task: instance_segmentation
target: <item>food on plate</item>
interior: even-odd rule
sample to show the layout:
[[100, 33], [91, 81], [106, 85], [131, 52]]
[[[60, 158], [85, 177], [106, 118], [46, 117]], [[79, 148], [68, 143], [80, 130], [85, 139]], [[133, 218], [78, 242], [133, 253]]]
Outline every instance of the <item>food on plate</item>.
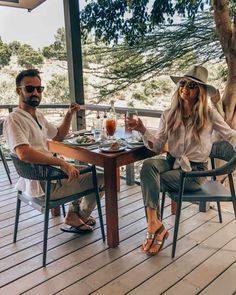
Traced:
[[121, 147], [120, 146], [118, 142], [115, 142], [111, 144], [110, 149], [113, 150], [117, 150]]
[[92, 144], [96, 142], [95, 138], [92, 136], [85, 135], [81, 136], [80, 135], [77, 139], [76, 137], [76, 143], [81, 144]]
[[142, 136], [137, 136], [136, 138], [138, 142], [143, 142], [143, 140]]
[[143, 143], [143, 140], [141, 136], [135, 136], [128, 139], [129, 144], [130, 143]]

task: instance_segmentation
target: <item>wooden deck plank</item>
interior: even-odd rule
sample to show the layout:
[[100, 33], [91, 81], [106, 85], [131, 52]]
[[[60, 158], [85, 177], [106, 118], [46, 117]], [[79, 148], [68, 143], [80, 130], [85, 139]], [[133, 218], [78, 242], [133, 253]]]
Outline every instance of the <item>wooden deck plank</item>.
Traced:
[[[90, 286], [90, 290], [88, 290], [88, 293], [93, 291], [105, 284], [108, 280], [108, 282], [118, 276], [119, 278], [122, 273], [121, 269], [122, 269], [125, 277], [127, 273], [127, 269], [133, 270], [134, 265], [133, 264], [138, 258], [139, 260], [138, 266], [143, 261], [147, 260], [147, 256], [143, 253], [139, 253], [139, 246], [141, 241], [142, 241], [145, 234], [145, 227], [140, 236], [136, 242], [136, 247], [132, 251], [130, 255], [128, 251], [128, 253], [125, 257], [125, 264], [117, 260], [107, 266], [106, 266], [97, 272], [88, 277], [84, 278], [74, 285], [69, 287], [65, 290], [65, 294], [74, 290], [80, 288], [80, 284], [86, 283], [86, 285]], [[188, 207], [188, 211], [183, 212], [182, 218], [188, 220], [189, 216], [188, 213], [190, 212]], [[112, 287], [112, 291], [117, 292], [117, 290]], [[170, 215], [168, 219], [174, 219]], [[108, 275], [104, 276], [104, 271]], [[117, 271], [117, 268], [120, 269], [120, 272]], [[101, 289], [101, 292], [104, 292], [104, 289]], [[137, 277], [140, 281], [140, 276]], [[134, 281], [132, 277], [131, 281]], [[100, 280], [97, 279], [99, 276]], [[134, 278], [136, 276], [134, 273]], [[168, 242], [171, 243], [171, 241]]]
[[[73, 251], [78, 248], [74, 240], [68, 242], [68, 239], [69, 236], [65, 234], [61, 233], [48, 240], [48, 262], [50, 262], [50, 254], [50, 249], [57, 247], [56, 252], [54, 256], [51, 260], [54, 259], [58, 259], [62, 256], [67, 254], [68, 252]], [[24, 251], [18, 254], [21, 260], [22, 261], [22, 256], [27, 259], [29, 254], [34, 257], [29, 261], [22, 262], [22, 267], [18, 271], [22, 272], [21, 276], [26, 274], [25, 273], [32, 271], [36, 264], [40, 267], [41, 263], [42, 241], [34, 247], [33, 246], [25, 251], [28, 253], [24, 255]], [[83, 237], [83, 243], [79, 243], [86, 245], [86, 242], [90, 243], [102, 237], [98, 229], [94, 231], [93, 235], [89, 236]], [[9, 270], [12, 274], [8, 275], [8, 271], [2, 273], [0, 279], [0, 285], [4, 285], [7, 281], [13, 279], [10, 277], [14, 275], [14, 267]], [[127, 220], [131, 218], [125, 215], [125, 216], [120, 218], [120, 223], [121, 227], [126, 226]], [[141, 205], [141, 200], [138, 202], [132, 203], [129, 205], [133, 208], [138, 209], [143, 206]], [[58, 232], [60, 231], [56, 227], [52, 229]], [[70, 250], [70, 244], [72, 244], [71, 246], [75, 248]], [[13, 260], [16, 264], [18, 260], [14, 259]], [[67, 246], [62, 245], [67, 242]], [[122, 207], [121, 209], [121, 217], [122, 215]], [[127, 205], [124, 209], [127, 210]], [[12, 254], [11, 259], [14, 258]], [[26, 268], [23, 266], [27, 265]], [[15, 276], [18, 275], [20, 274], [15, 274]], [[62, 251], [59, 249], [62, 248]], [[1, 261], [4, 262], [4, 260]], [[18, 269], [18, 267], [15, 268]], [[78, 235], [73, 235], [76, 236]], [[31, 264], [31, 269], [30, 267]]]
[[[174, 294], [182, 294], [183, 287], [188, 290], [189, 294], [194, 294], [198, 293], [203, 289], [217, 277], [226, 269], [232, 265], [232, 263], [236, 262], [236, 238], [232, 239], [232, 234], [236, 235], [236, 222], [234, 221], [228, 225], [224, 228], [223, 233], [220, 230], [213, 238], [210, 238], [201, 245], [202, 249], [209, 253], [208, 258], [201, 264], [190, 273], [183, 279], [166, 292], [167, 295]], [[222, 240], [222, 234], [225, 237]]]
[[[30, 280], [28, 277], [28, 282], [35, 282], [39, 277], [38, 273], [37, 276], [33, 279], [31, 278]], [[62, 267], [64, 270], [65, 268], [65, 263], [64, 261], [62, 266], [60, 267], [56, 267], [55, 270], [58, 271], [58, 270], [61, 271], [61, 268]], [[136, 231], [131, 231], [129, 228], [131, 227], [127, 227], [128, 229], [128, 237], [132, 236], [132, 234]], [[137, 215], [140, 216], [140, 212], [134, 211], [136, 212], [132, 213], [134, 216], [137, 221]], [[127, 217], [123, 217], [124, 221], [124, 223], [127, 223], [127, 220], [126, 221]], [[72, 263], [74, 264], [76, 260], [77, 259], [72, 259]], [[17, 288], [19, 288], [19, 282], [17, 282]], [[63, 250], [63, 255], [65, 255], [65, 250]], [[51, 266], [50, 265], [49, 263], [47, 268]], [[58, 254], [58, 249], [56, 250], [57, 252], [57, 256]], [[130, 218], [129, 216], [129, 220], [130, 222]], [[138, 223], [140, 222], [138, 219]], [[23, 284], [24, 286], [25, 288], [25, 284]], [[123, 238], [128, 238], [126, 237], [125, 237]], [[122, 239], [122, 234], [121, 237]], [[83, 239], [85, 238], [84, 236]], [[142, 209], [143, 211], [143, 208]], [[142, 229], [143, 231], [143, 228]], [[91, 255], [91, 252], [90, 253]], [[70, 259], [69, 260], [70, 262]]]
[[[180, 282], [185, 281], [185, 277], [190, 273], [198, 266], [218, 251], [218, 249], [227, 243], [231, 238], [230, 234], [224, 241], [218, 238], [224, 233], [226, 227], [230, 228], [231, 235], [235, 230], [235, 224], [232, 220], [232, 216], [228, 216], [228, 218], [225, 217], [224, 225], [217, 222], [217, 217], [202, 226], [195, 231], [188, 235], [188, 239], [195, 240], [196, 242], [195, 246], [191, 249], [184, 255], [178, 256], [163, 270], [157, 273], [139, 287], [134, 289], [130, 294], [151, 294], [151, 291], [155, 286], [159, 293], [169, 294], [169, 289], [172, 291], [170, 294], [183, 294], [183, 289], [180, 288], [176, 289], [176, 285]], [[184, 284], [184, 289], [186, 292], [186, 294], [196, 294], [197, 290], [191, 290], [186, 290]], [[183, 241], [180, 240], [178, 243], [178, 248], [181, 248]], [[208, 272], [202, 272], [203, 276], [207, 277]], [[167, 277], [171, 279], [166, 280]]]
[[[98, 290], [96, 288], [94, 294], [98, 293], [99, 294], [108, 294], [111, 289], [118, 294], [124, 294], [128, 292], [134, 288], [139, 284], [143, 283], [153, 275], [173, 262], [170, 256], [171, 250], [170, 245], [172, 241], [173, 228], [170, 231], [170, 239], [168, 239], [164, 247], [164, 248], [158, 256], [147, 258], [140, 264], [137, 267], [129, 269], [131, 270], [125, 273]], [[188, 219], [181, 224], [182, 230], [179, 236], [181, 238], [179, 242], [181, 245], [177, 254], [177, 257], [185, 254], [191, 249], [196, 246], [198, 242], [188, 238], [188, 232], [198, 228], [203, 224], [208, 221], [204, 215], [200, 214], [192, 218]], [[195, 224], [192, 227], [192, 219], [196, 220]], [[157, 284], [154, 289], [158, 290]], [[141, 254], [135, 253], [133, 255], [139, 255]], [[168, 276], [168, 281], [171, 280]], [[141, 292], [140, 292], [140, 294], [146, 294]], [[210, 216], [212, 217], [216, 215]], [[136, 290], [133, 294], [135, 294]]]
[[[139, 245], [144, 239], [146, 228], [146, 223], [140, 186], [127, 186], [122, 178], [121, 183], [121, 192], [118, 197], [120, 238], [120, 246], [114, 249], [109, 249], [106, 244], [102, 242], [98, 221], [93, 234], [81, 236], [62, 233], [60, 227], [63, 221], [63, 216], [50, 218], [48, 248], [48, 264], [46, 268], [41, 267], [42, 257], [43, 215], [26, 205], [22, 205], [22, 212], [20, 220], [18, 240], [16, 244], [12, 244], [13, 229], [15, 213], [16, 193], [14, 185], [10, 185], [5, 171], [0, 162], [0, 182], [1, 186], [0, 199], [0, 294], [66, 294], [86, 295], [91, 294], [158, 294], [162, 293], [167, 294], [233, 294], [236, 290], [235, 282], [236, 260], [236, 228], [234, 216], [231, 212], [223, 212], [223, 224], [219, 224], [216, 210], [211, 210], [206, 213], [199, 213], [197, 205], [185, 203], [181, 220], [176, 259], [171, 259], [172, 236], [175, 217], [171, 215], [169, 198], [167, 199], [164, 217], [164, 223], [170, 231], [170, 237], [166, 242], [162, 251], [155, 257], [148, 257], [139, 251]], [[17, 182], [17, 175], [11, 162], [9, 162], [13, 183]], [[104, 199], [101, 206], [105, 214]], [[96, 210], [93, 214], [98, 219]], [[208, 273], [208, 278], [203, 274]]]
[[201, 292], [198, 294], [205, 295], [218, 294], [231, 295], [236, 293], [236, 262], [234, 262], [231, 266], [224, 271], [219, 277], [216, 277], [214, 281]]

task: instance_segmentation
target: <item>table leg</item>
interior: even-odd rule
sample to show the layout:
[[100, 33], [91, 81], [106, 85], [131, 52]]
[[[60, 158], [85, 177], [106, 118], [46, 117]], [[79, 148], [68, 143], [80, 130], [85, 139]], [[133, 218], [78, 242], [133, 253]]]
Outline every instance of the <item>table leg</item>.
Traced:
[[118, 166], [117, 171], [117, 192], [120, 192], [120, 169]]
[[104, 169], [105, 191], [105, 196], [106, 214], [107, 236], [107, 242], [109, 247], [113, 248], [119, 245], [119, 240], [118, 217], [117, 189], [117, 169], [115, 160], [111, 159], [104, 159]]

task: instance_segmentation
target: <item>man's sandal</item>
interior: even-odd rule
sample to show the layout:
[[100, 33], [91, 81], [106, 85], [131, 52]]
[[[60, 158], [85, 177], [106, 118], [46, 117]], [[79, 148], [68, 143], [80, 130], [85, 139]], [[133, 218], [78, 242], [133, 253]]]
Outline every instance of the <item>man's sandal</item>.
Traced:
[[60, 229], [64, 232], [79, 234], [85, 234], [93, 232], [93, 228], [90, 226], [84, 223], [83, 223], [76, 227], [68, 225], [64, 223], [61, 227]]
[[[165, 229], [163, 225], [159, 228], [160, 229], [156, 231], [155, 236], [153, 239], [152, 243], [146, 253], [150, 256], [154, 256], [154, 255], [158, 254], [163, 247], [165, 240], [168, 238], [169, 234], [167, 230]], [[153, 252], [149, 251], [154, 247], [158, 245], [160, 245], [160, 247], [156, 249], [157, 250]], [[164, 230], [165, 232], [165, 234], [164, 235], [160, 237], [160, 235]], [[159, 237], [161, 238], [158, 238]]]
[[96, 224], [96, 219], [94, 217], [90, 216], [89, 216], [87, 220], [86, 219], [85, 224], [89, 225], [90, 226], [95, 226]]

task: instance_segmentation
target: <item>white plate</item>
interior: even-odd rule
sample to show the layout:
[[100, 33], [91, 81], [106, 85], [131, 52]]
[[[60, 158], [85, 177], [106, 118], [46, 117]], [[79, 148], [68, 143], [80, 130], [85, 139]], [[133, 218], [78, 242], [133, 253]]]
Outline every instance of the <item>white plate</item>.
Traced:
[[91, 136], [88, 137], [95, 139], [94, 140], [93, 142], [87, 142], [89, 143], [83, 142], [85, 143], [81, 142], [82, 143], [78, 142], [77, 141], [79, 137], [74, 138], [66, 140], [68, 141], [66, 142], [68, 142], [75, 145], [82, 146], [88, 146], [96, 144], [100, 143], [99, 142], [99, 140], [97, 140], [93, 137], [89, 137]]
[[94, 134], [90, 131], [88, 131], [84, 129], [83, 130], [77, 131], [72, 132], [66, 135], [65, 140], [67, 140], [80, 136], [87, 135], [89, 136], [90, 134], [90, 136]]
[[132, 138], [127, 138], [126, 140], [128, 144], [135, 145], [142, 145], [145, 143], [138, 138], [134, 137]]
[[131, 145], [144, 145], [144, 143], [139, 141], [131, 141], [127, 140], [127, 143]]
[[127, 146], [123, 144], [120, 144], [119, 148], [117, 149], [111, 149], [111, 144], [105, 144], [107, 143], [100, 145], [99, 147], [100, 151], [110, 153], [122, 152], [123, 151], [127, 148]]

